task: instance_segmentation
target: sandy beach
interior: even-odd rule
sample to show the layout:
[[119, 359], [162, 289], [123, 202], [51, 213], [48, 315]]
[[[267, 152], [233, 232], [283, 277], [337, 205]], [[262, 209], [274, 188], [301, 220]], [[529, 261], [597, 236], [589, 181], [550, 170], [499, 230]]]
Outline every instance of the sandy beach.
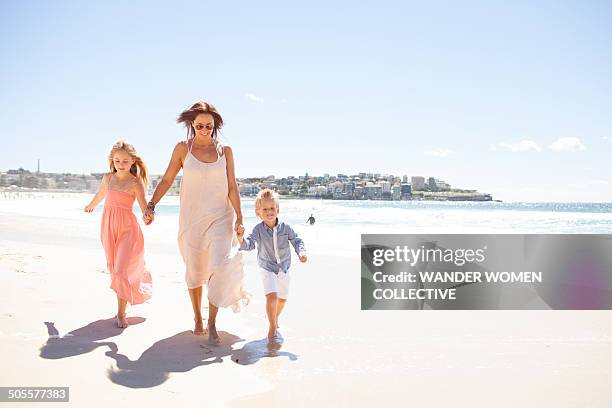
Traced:
[[204, 337], [192, 336], [192, 315], [176, 241], [177, 221], [172, 217], [161, 217], [145, 228], [146, 260], [154, 278], [154, 294], [151, 302], [128, 309], [131, 326], [124, 330], [116, 328], [113, 317], [116, 305], [99, 238], [100, 210], [88, 215], [81, 212], [90, 195], [58, 194], [54, 197], [35, 195], [0, 199], [0, 282], [3, 292], [0, 302], [0, 357], [4, 365], [0, 378], [1, 386], [70, 386], [70, 402], [57, 405], [99, 407], [134, 405], [191, 407], [312, 406], [364, 406], [372, 404], [501, 407], [612, 407], [612, 313], [608, 311], [360, 311], [360, 283], [359, 234], [332, 234], [333, 226], [298, 227], [308, 247], [309, 261], [302, 265], [294, 257], [290, 298], [280, 323], [284, 341], [280, 350], [268, 349], [263, 295], [254, 253], [246, 253], [246, 284], [254, 299], [239, 314], [223, 309], [217, 319], [223, 344], [211, 347]]

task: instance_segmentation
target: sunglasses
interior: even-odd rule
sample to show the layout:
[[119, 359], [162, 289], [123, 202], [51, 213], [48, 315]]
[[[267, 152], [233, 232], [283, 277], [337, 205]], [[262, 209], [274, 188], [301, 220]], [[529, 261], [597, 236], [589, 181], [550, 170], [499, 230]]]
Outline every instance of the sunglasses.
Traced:
[[202, 129], [207, 128], [209, 130], [213, 129], [213, 126], [209, 125], [196, 124], [194, 127], [197, 130], [204, 130]]

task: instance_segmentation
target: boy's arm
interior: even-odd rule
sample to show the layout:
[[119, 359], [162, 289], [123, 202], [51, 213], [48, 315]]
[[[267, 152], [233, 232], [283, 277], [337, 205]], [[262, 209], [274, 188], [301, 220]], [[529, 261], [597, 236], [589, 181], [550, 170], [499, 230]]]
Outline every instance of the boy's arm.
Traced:
[[241, 245], [239, 249], [249, 251], [255, 249], [259, 236], [256, 226], [249, 235], [250, 236], [244, 237], [244, 231], [240, 234], [237, 235], [239, 241]]
[[291, 227], [287, 225], [288, 229], [288, 238], [289, 240], [293, 246], [295, 251], [298, 255], [300, 258], [306, 255], [306, 252], [305, 247], [303, 241]]

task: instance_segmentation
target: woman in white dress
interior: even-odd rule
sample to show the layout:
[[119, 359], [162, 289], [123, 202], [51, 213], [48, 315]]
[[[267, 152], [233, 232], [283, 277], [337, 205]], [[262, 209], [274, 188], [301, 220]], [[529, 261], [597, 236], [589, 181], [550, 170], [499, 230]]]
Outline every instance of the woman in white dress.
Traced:
[[207, 324], [209, 339], [212, 343], [220, 343], [216, 327], [216, 318], [219, 307], [230, 307], [235, 311], [239, 310], [240, 302], [248, 300], [248, 295], [243, 287], [243, 267], [242, 256], [238, 251], [238, 245], [235, 232], [243, 224], [239, 192], [235, 178], [233, 152], [229, 146], [222, 146], [216, 136], [223, 123], [222, 117], [210, 103], [199, 102], [180, 114], [177, 122], [187, 126], [187, 141], [176, 144], [166, 172], [156, 188], [145, 215], [148, 224], [154, 220], [155, 206], [172, 185], [178, 172], [183, 169], [180, 191], [180, 208], [178, 245], [186, 267], [186, 281], [194, 313], [195, 325], [194, 334], [201, 335], [205, 334], [201, 311], [203, 285], [207, 283], [209, 306], [209, 316]]

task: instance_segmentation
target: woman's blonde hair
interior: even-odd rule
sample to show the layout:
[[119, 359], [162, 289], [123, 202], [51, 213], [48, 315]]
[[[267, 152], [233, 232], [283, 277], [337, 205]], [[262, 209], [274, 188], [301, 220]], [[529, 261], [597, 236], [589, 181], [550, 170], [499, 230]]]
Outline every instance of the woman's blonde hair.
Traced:
[[278, 210], [279, 204], [279, 194], [268, 188], [264, 189], [259, 191], [256, 197], [255, 204], [255, 211], [257, 216], [259, 216], [259, 212], [262, 206], [261, 202], [264, 200], [273, 200]]
[[129, 154], [131, 158], [135, 160], [130, 169], [130, 173], [136, 177], [140, 178], [145, 187], [148, 185], [148, 173], [146, 165], [135, 149], [133, 145], [124, 140], [117, 140], [112, 147], [109, 153], [108, 158], [109, 166], [111, 173], [117, 172], [113, 161], [113, 157], [116, 152], [121, 150]]

